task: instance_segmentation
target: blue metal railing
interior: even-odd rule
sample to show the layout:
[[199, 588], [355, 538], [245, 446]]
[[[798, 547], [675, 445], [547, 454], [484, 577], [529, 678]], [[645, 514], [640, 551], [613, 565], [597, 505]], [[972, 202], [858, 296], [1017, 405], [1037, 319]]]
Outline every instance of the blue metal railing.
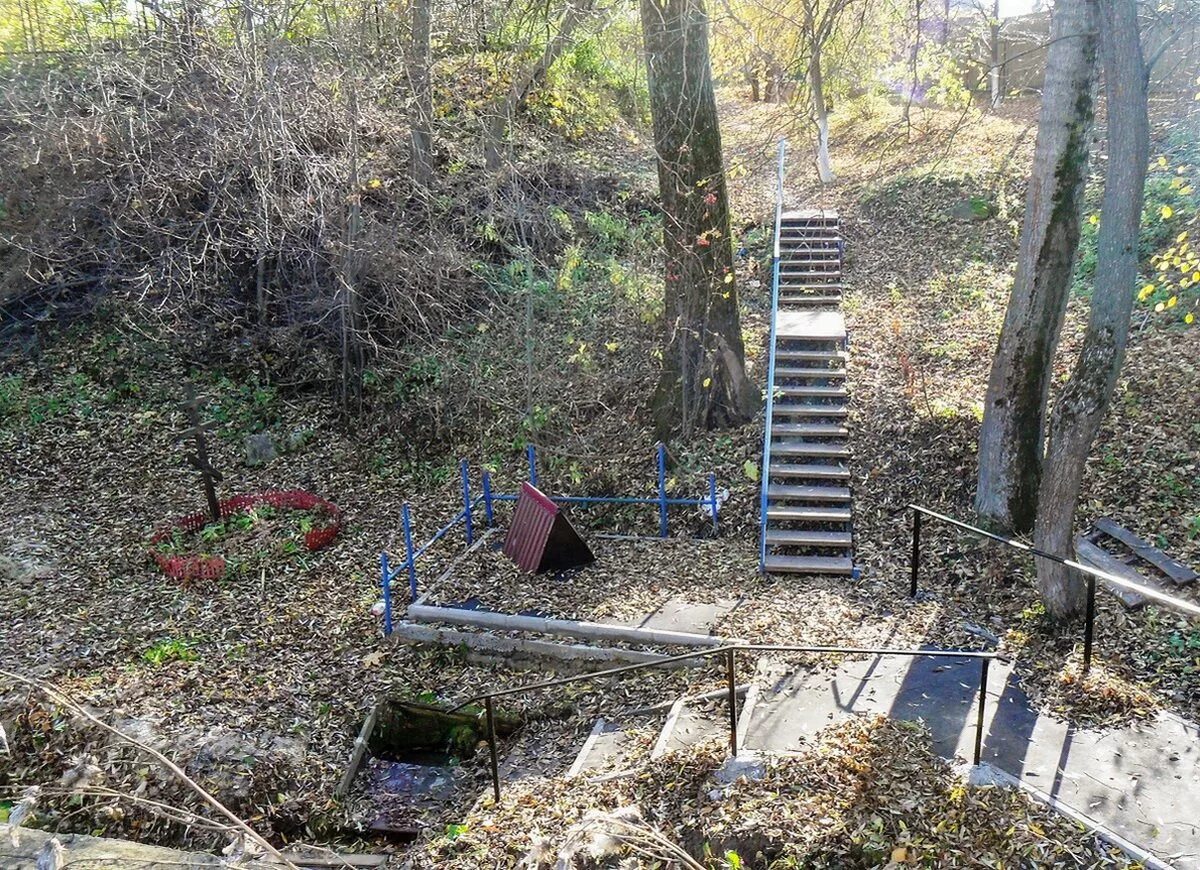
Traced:
[[[483, 470], [480, 495], [471, 497], [470, 470], [466, 459], [461, 459], [459, 466], [463, 506], [450, 521], [440, 528], [421, 547], [414, 547], [410, 505], [406, 501], [401, 507], [401, 522], [404, 541], [404, 561], [393, 571], [387, 551], [382, 552], [380, 558], [384, 629], [385, 636], [392, 632], [393, 624], [391, 585], [403, 571], [407, 576], [411, 602], [418, 599], [418, 580], [417, 561], [435, 544], [461, 523], [464, 527], [465, 542], [468, 548], [474, 544], [474, 511], [482, 502], [487, 528], [495, 526], [495, 503], [500, 502], [515, 502], [519, 495], [494, 492], [490, 470]], [[710, 515], [714, 534], [719, 531], [719, 512], [720, 504], [715, 473], [708, 473], [708, 493], [703, 497], [690, 499], [667, 496], [666, 446], [660, 442], [656, 446], [657, 491], [655, 496], [547, 496], [556, 503], [586, 506], [603, 504], [654, 505], [658, 507], [659, 537], [669, 537], [669, 506], [703, 507]], [[526, 447], [529, 482], [536, 486], [538, 478], [536, 448], [531, 444]]]
[[783, 202], [784, 163], [786, 152], [786, 140], [781, 139], [778, 146], [777, 182], [775, 199], [774, 240], [772, 260], [771, 297], [771, 314], [769, 338], [766, 405], [765, 412], [763, 459], [761, 468], [759, 570], [766, 573], [766, 547], [769, 475], [771, 455], [774, 391], [776, 360], [776, 338], [780, 273], [780, 238]]

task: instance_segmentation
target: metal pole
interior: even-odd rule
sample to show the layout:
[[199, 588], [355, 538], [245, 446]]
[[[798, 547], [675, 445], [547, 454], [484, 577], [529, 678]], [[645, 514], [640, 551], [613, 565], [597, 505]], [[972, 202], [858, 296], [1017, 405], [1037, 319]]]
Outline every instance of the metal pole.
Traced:
[[731, 648], [726, 651], [727, 688], [728, 696], [730, 731], [730, 742], [731, 754], [736, 757], [738, 753], [737, 721], [738, 717], [736, 690], [736, 671], [735, 650]]
[[466, 542], [469, 547], [474, 541], [472, 511], [469, 476], [469, 467], [466, 458], [460, 460], [460, 473], [463, 497], [465, 534]]
[[501, 796], [498, 766], [497, 749], [492, 698], [488, 696], [485, 700], [485, 704], [487, 727], [487, 738], [489, 746], [491, 771], [493, 783], [494, 797], [498, 805]]
[[661, 441], [657, 443], [657, 467], [659, 510], [660, 537], [666, 538], [669, 534], [667, 510], [666, 477], [666, 447]]
[[536, 463], [536, 447], [532, 444], [527, 444], [526, 450], [528, 469], [529, 480], [530, 484], [536, 487], [538, 482]]
[[415, 564], [410, 511], [409, 505], [406, 501], [402, 506], [402, 524], [404, 536], [406, 557], [406, 567], [409, 581], [411, 601], [416, 601], [418, 596], [417, 588], [418, 584]]
[[384, 637], [390, 635], [393, 630], [391, 592], [391, 579], [387, 552], [382, 552], [380, 557], [382, 590], [384, 606]]
[[1088, 575], [1087, 581], [1088, 585], [1087, 594], [1083, 673], [1087, 674], [1090, 669], [1093, 650], [1096, 580], [1094, 576]]
[[990, 658], [981, 658], [981, 665], [978, 708], [974, 754], [974, 763], [977, 767], [981, 761], [983, 738], [984, 718]]
[[916, 597], [918, 592], [918, 580], [920, 557], [920, 543], [922, 520], [922, 515], [920, 511], [913, 509], [913, 518], [910, 593], [910, 597]]
[[482, 485], [484, 500], [486, 525], [490, 528], [494, 526], [494, 507], [491, 483], [490, 472], [485, 469], [482, 475]]
[[719, 506], [717, 496], [717, 485], [715, 473], [710, 473], [708, 478], [709, 486], [709, 495], [712, 511], [712, 522], [714, 534], [719, 533], [719, 519], [718, 521]]

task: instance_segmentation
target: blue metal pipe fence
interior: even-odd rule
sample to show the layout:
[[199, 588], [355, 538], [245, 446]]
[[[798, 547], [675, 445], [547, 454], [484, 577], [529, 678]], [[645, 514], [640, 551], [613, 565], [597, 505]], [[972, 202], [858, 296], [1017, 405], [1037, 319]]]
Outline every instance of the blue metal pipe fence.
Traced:
[[786, 140], [781, 139], [778, 148], [777, 183], [775, 207], [774, 236], [771, 288], [771, 317], [769, 334], [767, 388], [765, 413], [763, 457], [760, 472], [760, 520], [759, 571], [766, 572], [766, 537], [768, 506], [769, 473], [771, 457], [775, 371], [776, 367], [776, 344], [780, 273], [780, 236], [783, 206], [783, 187]]
[[[393, 626], [392, 582], [404, 571], [408, 579], [410, 602], [418, 599], [418, 580], [417, 561], [459, 524], [463, 524], [466, 547], [475, 544], [474, 523], [474, 509], [482, 502], [487, 528], [495, 527], [495, 505], [499, 502], [516, 502], [519, 494], [495, 492], [490, 471], [484, 469], [481, 479], [481, 494], [472, 498], [468, 460], [463, 459], [458, 463], [463, 506], [450, 521], [441, 527], [421, 546], [414, 547], [411, 510], [407, 501], [401, 507], [401, 522], [404, 541], [404, 562], [393, 570], [387, 551], [381, 553], [380, 562], [384, 612], [384, 635], [391, 634]], [[707, 494], [700, 498], [668, 497], [667, 492], [666, 461], [666, 446], [659, 442], [656, 446], [656, 472], [657, 494], [652, 497], [622, 496], [547, 496], [556, 503], [586, 506], [606, 504], [653, 505], [658, 507], [659, 537], [669, 537], [669, 521], [668, 508], [672, 506], [702, 507], [710, 516], [714, 534], [719, 532], [720, 501], [715, 473], [709, 473]], [[536, 486], [538, 477], [536, 447], [531, 444], [526, 446], [526, 458], [530, 483]]]

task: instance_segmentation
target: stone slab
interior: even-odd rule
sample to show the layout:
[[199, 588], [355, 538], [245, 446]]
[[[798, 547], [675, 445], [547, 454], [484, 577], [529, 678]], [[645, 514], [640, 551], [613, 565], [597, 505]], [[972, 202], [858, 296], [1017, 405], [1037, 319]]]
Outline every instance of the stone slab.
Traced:
[[709, 634], [714, 627], [738, 606], [738, 601], [730, 599], [698, 603], [676, 596], [668, 599], [653, 613], [632, 619], [618, 620], [600, 620], [606, 623], [656, 631], [664, 631], [697, 634]]

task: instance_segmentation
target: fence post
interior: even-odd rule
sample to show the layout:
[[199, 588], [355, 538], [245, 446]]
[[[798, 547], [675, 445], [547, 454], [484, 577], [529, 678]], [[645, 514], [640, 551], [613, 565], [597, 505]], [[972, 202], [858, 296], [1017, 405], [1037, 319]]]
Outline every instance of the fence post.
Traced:
[[911, 567], [910, 596], [916, 598], [918, 590], [918, 578], [920, 558], [920, 542], [922, 519], [922, 513], [913, 507], [913, 521]]
[[485, 705], [487, 729], [487, 739], [489, 746], [491, 771], [493, 783], [494, 797], [497, 804], [499, 803], [501, 794], [500, 789], [500, 780], [498, 770], [497, 747], [492, 697], [488, 696], [485, 700]]
[[536, 463], [536, 447], [531, 443], [526, 445], [526, 453], [527, 459], [529, 480], [530, 484], [536, 487], [538, 482]]
[[409, 505], [406, 501], [402, 506], [402, 524], [405, 542], [406, 561], [405, 563], [409, 581], [411, 601], [416, 601], [418, 596], [417, 588], [418, 584], [413, 545], [410, 509]]
[[729, 647], [726, 652], [727, 689], [728, 695], [730, 734], [730, 746], [732, 756], [736, 757], [738, 753], [738, 745], [737, 724], [738, 716], [736, 692], [736, 671], [735, 648]]
[[472, 509], [470, 492], [469, 471], [468, 462], [465, 458], [460, 460], [460, 473], [464, 508], [463, 509], [466, 542], [469, 547], [474, 543]]
[[1089, 673], [1093, 650], [1096, 580], [1094, 575], [1088, 574], [1087, 579], [1088, 588], [1087, 593], [1086, 615], [1083, 670], [1084, 675]]
[[668, 511], [666, 487], [666, 447], [660, 440], [657, 444], [657, 473], [660, 533], [660, 537], [667, 538], [669, 533], [668, 518]]
[[485, 518], [487, 526], [490, 528], [494, 527], [494, 507], [491, 483], [490, 473], [486, 468], [482, 475], [482, 483], [485, 511]]
[[981, 761], [985, 707], [987, 692], [987, 687], [990, 658], [984, 657], [981, 661], [981, 666], [978, 709], [977, 714], [976, 732], [974, 752], [974, 763], [977, 767]]
[[382, 590], [384, 606], [384, 637], [389, 636], [392, 632], [393, 627], [392, 616], [391, 589], [391, 580], [388, 557], [386, 551], [380, 554], [381, 568]]
[[719, 522], [718, 517], [719, 507], [717, 495], [717, 485], [715, 473], [710, 473], [708, 477], [709, 489], [709, 495], [712, 511], [712, 522], [714, 534], [719, 533]]

